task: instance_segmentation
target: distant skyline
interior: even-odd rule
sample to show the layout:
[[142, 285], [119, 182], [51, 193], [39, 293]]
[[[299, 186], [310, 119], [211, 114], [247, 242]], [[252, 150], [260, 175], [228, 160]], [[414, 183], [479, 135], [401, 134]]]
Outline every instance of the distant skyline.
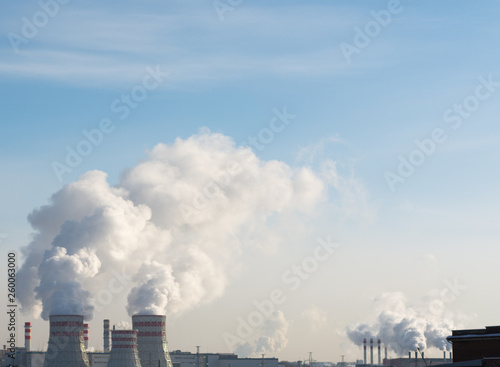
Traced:
[[[261, 353], [285, 360], [304, 360], [311, 351], [317, 361], [362, 360], [360, 336], [380, 333], [395, 340], [394, 326], [409, 318], [408, 326], [428, 327], [426, 356], [443, 356], [436, 346], [448, 328], [477, 328], [499, 324], [496, 267], [499, 250], [500, 74], [498, 40], [500, 5], [492, 0], [476, 3], [395, 1], [197, 1], [124, 1], [119, 4], [62, 0], [2, 3], [0, 14], [0, 103], [3, 123], [0, 137], [1, 167], [0, 254], [5, 265], [8, 251], [17, 251], [20, 262], [31, 242], [34, 262], [43, 265], [38, 276], [45, 280], [38, 292], [48, 313], [54, 290], [68, 278], [53, 276], [52, 264], [81, 264], [73, 275], [95, 307], [91, 328], [91, 347], [102, 345], [102, 319], [109, 318], [112, 324], [131, 321], [126, 309], [157, 311], [167, 306], [167, 334], [170, 350], [222, 352], [257, 353], [262, 342], [268, 349]], [[33, 321], [33, 349], [43, 349], [48, 338], [48, 323], [22, 313], [17, 322]], [[113, 283], [112, 302], [107, 302], [101, 285]], [[0, 318], [1, 335], [6, 335], [6, 312]], [[404, 355], [405, 343], [394, 342], [392, 348]], [[242, 337], [242, 321], [249, 325], [249, 337]], [[32, 298], [32, 311], [41, 311], [39, 302]], [[151, 295], [152, 304], [143, 303], [145, 293]], [[140, 277], [155, 268], [150, 280]], [[0, 296], [7, 298], [5, 285]]]

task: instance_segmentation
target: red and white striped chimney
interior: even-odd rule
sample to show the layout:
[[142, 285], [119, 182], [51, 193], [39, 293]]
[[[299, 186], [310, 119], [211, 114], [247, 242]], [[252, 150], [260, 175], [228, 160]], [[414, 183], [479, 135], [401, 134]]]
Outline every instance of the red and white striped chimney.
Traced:
[[367, 349], [366, 351], [367, 345], [367, 341], [365, 337], [363, 340], [364, 357], [364, 363], [366, 366], [367, 362]]
[[30, 351], [31, 339], [31, 322], [25, 322], [25, 345], [26, 351]]
[[381, 365], [381, 339], [378, 339], [377, 344], [378, 342], [378, 365]]
[[83, 325], [83, 330], [84, 342], [85, 350], [88, 350], [89, 346], [89, 325], [90, 324], [86, 323], [84, 324]]
[[370, 365], [373, 365], [373, 338], [370, 338]]

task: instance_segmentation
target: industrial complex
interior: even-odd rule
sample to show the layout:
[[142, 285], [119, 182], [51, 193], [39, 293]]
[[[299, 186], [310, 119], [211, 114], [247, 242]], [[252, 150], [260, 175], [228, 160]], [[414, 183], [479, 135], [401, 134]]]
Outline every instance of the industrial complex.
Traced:
[[278, 367], [278, 358], [239, 358], [236, 354], [206, 353], [193, 353], [177, 351], [170, 353], [167, 346], [165, 325], [166, 317], [162, 315], [133, 315], [132, 320], [132, 330], [111, 330], [109, 320], [103, 320], [103, 351], [95, 352], [88, 351], [88, 324], [84, 324], [84, 317], [80, 315], [52, 315], [50, 319], [50, 332], [47, 352], [31, 350], [31, 323], [25, 323], [25, 347], [16, 347], [13, 355], [5, 346], [0, 352], [1, 366], [34, 367], [205, 367]]
[[[500, 326], [491, 326], [484, 329], [454, 330], [447, 339], [454, 351], [448, 354], [443, 351], [443, 358], [426, 358], [423, 351], [409, 352], [408, 357], [389, 359], [385, 348], [383, 359], [381, 349], [382, 340], [377, 339], [377, 361], [374, 360], [374, 338], [363, 340], [363, 359], [356, 362], [315, 363], [310, 356], [309, 365], [305, 362], [279, 362], [277, 358], [242, 358], [232, 353], [194, 353], [178, 351], [168, 352], [165, 322], [167, 318], [163, 315], [133, 315], [132, 320], [132, 330], [111, 329], [109, 320], [103, 321], [103, 351], [89, 351], [88, 338], [89, 325], [84, 323], [84, 317], [80, 315], [51, 315], [50, 320], [50, 333], [47, 351], [31, 351], [31, 323], [25, 322], [25, 347], [16, 347], [14, 352], [5, 346], [0, 352], [0, 367], [7, 367], [334, 367], [376, 367], [380, 366], [395, 367], [430, 367], [434, 366], [447, 367], [500, 367]], [[368, 343], [370, 352], [369, 359], [367, 355]]]

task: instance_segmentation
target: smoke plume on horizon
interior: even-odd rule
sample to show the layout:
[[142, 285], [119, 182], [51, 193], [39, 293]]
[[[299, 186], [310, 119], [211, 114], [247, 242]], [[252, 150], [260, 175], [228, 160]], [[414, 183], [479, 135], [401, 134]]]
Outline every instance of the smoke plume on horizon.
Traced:
[[22, 250], [26, 260], [18, 273], [19, 297], [23, 312], [46, 319], [53, 314], [82, 314], [89, 321], [94, 312], [95, 293], [117, 273], [128, 274], [132, 282], [128, 287], [128, 305], [124, 305], [130, 314], [150, 314], [181, 313], [222, 296], [232, 274], [237, 272], [239, 259], [245, 246], [255, 246], [255, 233], [261, 238], [280, 239], [280, 225], [275, 216], [308, 215], [326, 196], [326, 182], [308, 167], [293, 168], [282, 162], [261, 160], [248, 148], [236, 146], [230, 137], [203, 131], [184, 140], [179, 138], [171, 145], [157, 144], [146, 159], [124, 172], [118, 184], [111, 187], [104, 172], [91, 170], [53, 194], [48, 204], [35, 210], [27, 217], [35, 232], [31, 243]]

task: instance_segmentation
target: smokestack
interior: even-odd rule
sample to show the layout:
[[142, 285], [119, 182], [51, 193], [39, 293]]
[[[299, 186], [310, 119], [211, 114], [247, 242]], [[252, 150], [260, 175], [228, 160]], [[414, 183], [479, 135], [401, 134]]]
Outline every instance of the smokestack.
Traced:
[[108, 361], [107, 367], [141, 367], [137, 349], [137, 330], [112, 330], [112, 347], [109, 360]]
[[50, 332], [48, 346], [44, 362], [43, 367], [65, 367], [69, 366], [76, 367], [90, 367], [88, 357], [84, 347], [83, 330], [83, 324], [84, 316], [80, 315], [50, 315]]
[[370, 365], [373, 365], [373, 338], [370, 338]]
[[381, 341], [379, 338], [377, 342], [378, 344], [378, 365], [381, 365]]
[[415, 367], [418, 367], [418, 353], [419, 352], [415, 351]]
[[83, 325], [84, 343], [85, 350], [88, 350], [89, 346], [88, 341], [89, 343], [89, 325], [90, 324], [86, 323]]
[[452, 353], [450, 350], [449, 355], [449, 359], [452, 363], [453, 360], [452, 357]]
[[25, 322], [25, 347], [26, 351], [30, 351], [31, 339], [31, 323], [29, 322]]
[[110, 331], [109, 327], [110, 323], [109, 319], [105, 319], [103, 323], [104, 325], [104, 330], [103, 339], [104, 337], [103, 344], [104, 352], [109, 352], [110, 350]]
[[366, 347], [367, 341], [365, 337], [363, 340], [364, 356], [364, 363], [366, 366], [367, 362], [367, 349], [366, 351], [367, 345]]
[[386, 361], [388, 359], [388, 355], [387, 346], [385, 346], [384, 351], [384, 355]]
[[412, 359], [411, 352], [410, 350], [409, 355], [409, 359], [411, 360]]
[[142, 367], [173, 367], [168, 350], [166, 337], [165, 326], [166, 317], [163, 315], [134, 315], [132, 318], [133, 329], [138, 331], [137, 336], [137, 346], [140, 362]]
[[445, 363], [446, 361], [446, 351], [443, 351], [443, 357]]

